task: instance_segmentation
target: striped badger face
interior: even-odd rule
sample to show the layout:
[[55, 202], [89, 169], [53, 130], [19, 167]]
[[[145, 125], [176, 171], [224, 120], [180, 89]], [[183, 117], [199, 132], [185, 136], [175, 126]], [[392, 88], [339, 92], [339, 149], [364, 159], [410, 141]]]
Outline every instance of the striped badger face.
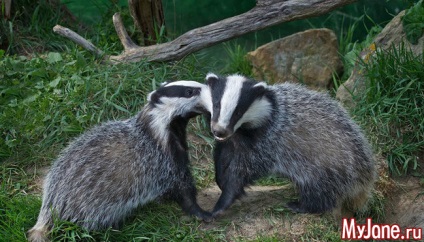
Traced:
[[208, 86], [194, 81], [174, 81], [176, 82], [163, 83], [159, 88], [148, 95], [148, 102], [156, 109], [161, 112], [161, 116], [165, 116], [169, 118], [176, 117], [190, 118], [199, 114], [205, 113], [208, 111], [207, 107], [211, 106], [210, 101], [211, 103], [210, 92]]
[[231, 137], [240, 127], [251, 128], [255, 128], [260, 126], [270, 117], [272, 109], [272, 105], [267, 95], [267, 86], [265, 83], [247, 79], [246, 77], [238, 75], [232, 75], [225, 77], [220, 77], [210, 72], [206, 77], [207, 83], [211, 91], [212, 105], [209, 109], [211, 113], [211, 130], [216, 140], [220, 141], [224, 141]]

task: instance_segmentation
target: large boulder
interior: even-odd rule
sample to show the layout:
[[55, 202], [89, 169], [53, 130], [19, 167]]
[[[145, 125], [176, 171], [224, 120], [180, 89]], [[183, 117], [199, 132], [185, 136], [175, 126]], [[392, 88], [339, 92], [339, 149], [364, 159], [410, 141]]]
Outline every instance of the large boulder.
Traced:
[[[424, 40], [424, 35], [419, 39], [417, 44], [413, 45], [406, 39], [406, 35], [401, 21], [406, 11], [402, 11], [386, 25], [380, 34], [378, 34], [371, 45], [362, 51], [360, 56], [365, 62], [370, 59], [374, 52], [378, 50], [387, 50], [393, 46], [398, 47], [402, 45], [407, 49], [409, 49], [417, 56], [423, 54]], [[350, 107], [354, 106], [352, 95], [354, 96], [364, 91], [365, 85], [365, 80], [360, 65], [357, 64], [354, 68], [351, 75], [346, 82], [339, 87], [337, 91], [336, 98], [342, 102], [345, 106]]]
[[338, 42], [335, 33], [328, 29], [312, 29], [289, 36], [272, 42], [262, 46], [246, 55], [252, 64], [254, 77], [258, 79], [267, 80], [272, 83], [276, 83], [290, 81], [303, 83], [315, 89], [328, 89], [332, 84], [334, 74], [339, 75], [343, 72], [343, 65], [338, 52]]

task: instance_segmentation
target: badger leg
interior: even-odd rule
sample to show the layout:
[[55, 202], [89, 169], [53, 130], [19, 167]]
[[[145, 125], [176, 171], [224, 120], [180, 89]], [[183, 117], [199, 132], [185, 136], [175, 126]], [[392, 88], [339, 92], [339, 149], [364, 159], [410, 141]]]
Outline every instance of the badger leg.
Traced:
[[212, 214], [209, 212], [203, 210], [198, 204], [196, 200], [196, 189], [193, 184], [193, 186], [184, 188], [180, 190], [180, 195], [175, 198], [175, 199], [186, 213], [193, 215], [207, 222], [211, 221], [212, 219]]
[[171, 192], [171, 195], [174, 201], [175, 201], [179, 204], [183, 211], [191, 215], [193, 215], [207, 222], [212, 221], [212, 214], [209, 212], [203, 210], [198, 204], [196, 198], [197, 191], [192, 177], [188, 168], [183, 172], [179, 173], [184, 175], [176, 180], [178, 180]]
[[244, 172], [242, 168], [238, 166], [238, 170], [231, 166], [231, 163], [226, 163], [224, 159], [219, 158], [221, 157], [215, 157], [215, 169], [216, 173], [215, 175], [216, 181], [218, 185], [222, 192], [220, 197], [215, 205], [212, 213], [214, 218], [219, 215], [229, 207], [233, 204], [233, 202], [244, 194], [244, 188], [248, 183], [247, 181], [249, 180], [247, 172]]
[[219, 216], [221, 214], [229, 207], [234, 203], [234, 201], [244, 194], [244, 190], [242, 185], [235, 185], [235, 186], [228, 187], [230, 186], [225, 187], [222, 191], [222, 193], [214, 207], [212, 214], [213, 214], [213, 217]]
[[42, 206], [38, 217], [37, 222], [34, 227], [31, 228], [28, 232], [28, 241], [33, 242], [46, 242], [50, 241], [48, 237], [49, 230], [52, 223], [52, 217], [51, 210], [43, 206]]
[[300, 196], [299, 201], [295, 201], [287, 203], [287, 207], [291, 209], [293, 212], [302, 213], [310, 213], [314, 214], [327, 212], [333, 210], [337, 205], [337, 198], [335, 192], [331, 187], [327, 187], [323, 184], [313, 183], [315, 184], [310, 184], [304, 183], [300, 188], [298, 184]]
[[302, 204], [298, 201], [287, 202], [287, 207], [291, 210], [296, 213], [307, 213], [307, 211], [303, 208]]

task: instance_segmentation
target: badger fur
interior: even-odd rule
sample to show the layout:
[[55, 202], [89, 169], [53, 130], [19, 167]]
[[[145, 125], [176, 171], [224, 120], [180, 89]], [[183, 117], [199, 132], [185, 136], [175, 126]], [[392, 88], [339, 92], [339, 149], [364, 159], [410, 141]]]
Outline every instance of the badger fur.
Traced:
[[201, 209], [196, 202], [196, 190], [193, 178], [188, 168], [189, 159], [187, 151], [186, 134], [185, 129], [189, 119], [204, 112], [205, 103], [210, 102], [210, 93], [207, 86], [193, 81], [176, 81], [164, 85], [148, 95], [148, 102], [139, 114], [127, 120], [107, 122], [83, 134], [69, 145], [59, 156], [52, 166], [44, 182], [42, 207], [36, 224], [29, 232], [29, 241], [48, 241], [46, 236], [53, 223], [53, 218], [75, 222], [90, 230], [116, 226], [137, 207], [162, 196], [169, 197], [180, 205], [184, 211], [201, 219], [207, 220], [211, 219], [211, 214]]
[[216, 141], [214, 156], [216, 175], [216, 181], [222, 193], [213, 210], [213, 216], [217, 216], [244, 193], [244, 188], [259, 178], [273, 173], [283, 175], [293, 182], [299, 193], [299, 200], [288, 203], [288, 207], [297, 213], [320, 213], [330, 211], [337, 213], [334, 208], [347, 208], [351, 210], [361, 208], [367, 201], [375, 179], [376, 174], [370, 146], [358, 126], [350, 118], [345, 110], [334, 100], [325, 94], [309, 90], [300, 85], [288, 83], [270, 86], [262, 82], [258, 82], [239, 75], [232, 75], [224, 77], [209, 73], [206, 78], [212, 97], [212, 105], [209, 109], [211, 116], [211, 129]]

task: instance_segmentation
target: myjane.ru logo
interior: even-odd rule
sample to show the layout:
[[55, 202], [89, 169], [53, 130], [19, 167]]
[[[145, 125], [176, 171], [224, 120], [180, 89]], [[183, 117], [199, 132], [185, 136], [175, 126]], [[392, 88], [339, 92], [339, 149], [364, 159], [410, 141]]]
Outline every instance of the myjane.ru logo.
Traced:
[[422, 228], [405, 228], [403, 231], [398, 224], [373, 224], [371, 217], [367, 219], [365, 224], [358, 224], [354, 218], [348, 219], [344, 218], [342, 221], [342, 225], [341, 238], [344, 240], [397, 240], [422, 240], [423, 234]]

